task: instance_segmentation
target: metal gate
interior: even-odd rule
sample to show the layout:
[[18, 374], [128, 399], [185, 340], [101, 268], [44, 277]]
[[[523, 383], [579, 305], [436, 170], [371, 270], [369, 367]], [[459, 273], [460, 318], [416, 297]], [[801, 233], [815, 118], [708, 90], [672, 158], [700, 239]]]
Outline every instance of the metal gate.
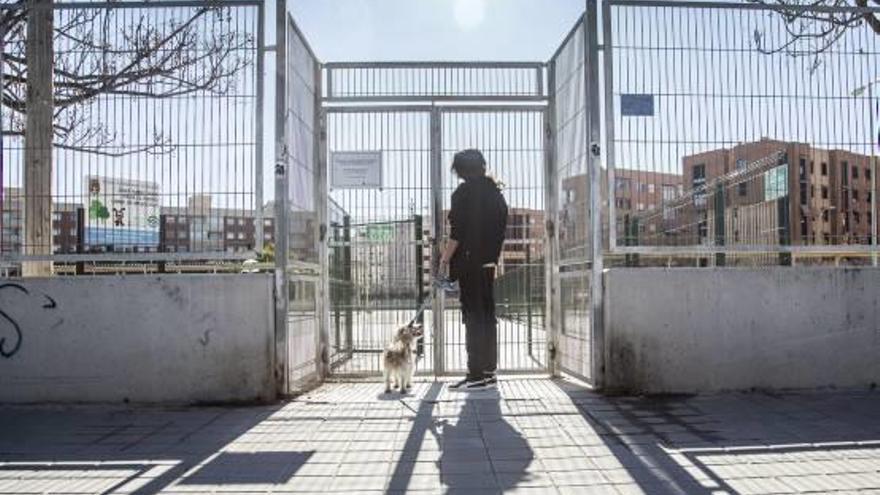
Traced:
[[[496, 295], [499, 311], [499, 367], [505, 371], [546, 371], [546, 328], [544, 324], [544, 108], [511, 106], [475, 107], [452, 106], [436, 107], [381, 108], [346, 105], [326, 108], [327, 155], [331, 164], [335, 157], [353, 153], [375, 153], [382, 157], [382, 187], [330, 187], [329, 198], [343, 220], [331, 222], [329, 243], [331, 283], [340, 289], [330, 291], [331, 335], [331, 372], [338, 376], [374, 374], [381, 372], [381, 351], [398, 326], [408, 321], [433, 291], [431, 283], [439, 241], [447, 237], [446, 211], [457, 181], [447, 170], [454, 152], [470, 146], [482, 149], [493, 171], [506, 182], [505, 194], [511, 206], [508, 234], [496, 281]], [[419, 373], [457, 373], [465, 371], [464, 331], [457, 300], [439, 295], [423, 316], [425, 336], [418, 348]]]
[[[441, 375], [466, 371], [465, 337], [457, 299], [434, 293], [431, 280], [448, 231], [446, 217], [457, 180], [449, 170], [454, 152], [467, 148], [482, 149], [491, 172], [502, 180], [510, 210], [508, 231], [496, 278], [499, 368], [503, 372], [556, 372], [561, 369], [595, 382], [601, 354], [601, 233], [600, 182], [604, 176], [598, 161], [599, 136], [598, 107], [586, 103], [597, 96], [595, 61], [587, 61], [588, 43], [595, 43], [595, 12], [582, 18], [550, 62], [467, 62], [319, 63], [290, 19], [287, 24], [289, 53], [297, 58], [283, 75], [294, 111], [278, 143], [301, 149], [279, 157], [279, 191], [288, 203], [277, 210], [289, 220], [278, 224], [293, 230], [294, 219], [305, 216], [316, 223], [303, 226], [306, 242], [283, 249], [289, 256], [279, 278], [284, 317], [298, 316], [279, 337], [286, 354], [281, 358], [291, 383], [308, 369], [307, 377], [375, 375], [381, 373], [381, 351], [399, 326], [409, 321], [427, 298], [435, 296], [422, 317], [426, 335], [419, 344], [417, 372]], [[364, 159], [374, 170], [363, 170], [362, 182], [341, 180], [351, 171], [339, 164]], [[301, 204], [291, 199], [309, 195], [313, 201]], [[294, 243], [292, 231], [278, 238]]]
[[[544, 322], [545, 234], [544, 139], [546, 120], [545, 64], [538, 63], [333, 63], [324, 65], [323, 113], [326, 117], [326, 148], [330, 178], [329, 198], [343, 220], [331, 223], [329, 240], [331, 285], [329, 307], [331, 318], [330, 337], [331, 373], [338, 376], [378, 374], [381, 370], [381, 352], [396, 328], [410, 320], [427, 297], [436, 296], [423, 317], [425, 336], [419, 347], [418, 372], [438, 374], [465, 372], [466, 354], [458, 301], [433, 292], [431, 283], [440, 247], [447, 237], [448, 200], [458, 181], [448, 171], [454, 152], [471, 147], [482, 149], [491, 170], [506, 183], [505, 195], [510, 206], [510, 223], [496, 282], [499, 317], [499, 368], [506, 372], [538, 372], [547, 370], [546, 326]], [[354, 154], [378, 156], [381, 163], [381, 184], [334, 186], [334, 161]]]
[[600, 144], [598, 93], [597, 16], [595, 5], [591, 1], [591, 7], [575, 25], [549, 63], [549, 84], [551, 88], [552, 150], [553, 156], [549, 161], [549, 214], [552, 219], [550, 287], [548, 298], [548, 313], [552, 315], [551, 327], [555, 328], [553, 346], [556, 362], [561, 369], [594, 385], [599, 385], [603, 357], [602, 332], [602, 304], [603, 192], [602, 181], [608, 178], [600, 161]]

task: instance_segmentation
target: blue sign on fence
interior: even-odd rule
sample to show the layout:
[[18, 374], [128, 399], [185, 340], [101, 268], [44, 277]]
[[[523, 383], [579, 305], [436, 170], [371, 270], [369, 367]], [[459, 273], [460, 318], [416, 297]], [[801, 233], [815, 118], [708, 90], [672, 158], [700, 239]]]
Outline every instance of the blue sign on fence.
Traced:
[[650, 94], [621, 94], [621, 110], [622, 116], [654, 116], [654, 97]]

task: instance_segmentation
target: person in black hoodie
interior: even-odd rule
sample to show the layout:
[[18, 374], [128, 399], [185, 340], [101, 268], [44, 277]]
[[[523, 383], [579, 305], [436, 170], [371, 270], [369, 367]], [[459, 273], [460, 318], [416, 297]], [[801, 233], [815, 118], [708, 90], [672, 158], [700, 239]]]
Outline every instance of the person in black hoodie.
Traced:
[[486, 162], [481, 152], [475, 148], [457, 152], [453, 160], [452, 169], [462, 181], [452, 195], [448, 218], [450, 225], [450, 239], [441, 255], [441, 267], [449, 266], [450, 279], [459, 281], [461, 309], [466, 329], [467, 376], [451, 387], [481, 388], [493, 385], [498, 381], [495, 375], [497, 364], [497, 325], [493, 287], [496, 267], [505, 237], [508, 209], [499, 183], [486, 174]]

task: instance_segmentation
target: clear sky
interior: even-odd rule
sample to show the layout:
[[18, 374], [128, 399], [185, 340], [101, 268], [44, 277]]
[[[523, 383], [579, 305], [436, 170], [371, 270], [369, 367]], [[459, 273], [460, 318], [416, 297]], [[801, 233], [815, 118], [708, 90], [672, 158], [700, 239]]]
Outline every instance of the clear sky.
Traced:
[[512, 60], [547, 61], [583, 10], [585, 2], [581, 0], [295, 0], [288, 0], [288, 7], [321, 61], [418, 60]]

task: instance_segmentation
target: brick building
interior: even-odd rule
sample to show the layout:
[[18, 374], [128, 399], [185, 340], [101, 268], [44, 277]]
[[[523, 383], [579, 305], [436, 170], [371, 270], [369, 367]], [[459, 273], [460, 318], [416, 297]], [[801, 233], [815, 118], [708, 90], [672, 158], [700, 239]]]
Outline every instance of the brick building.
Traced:
[[[873, 184], [871, 166], [871, 157], [840, 150], [825, 150], [805, 144], [764, 139], [757, 142], [741, 144], [730, 149], [715, 150], [686, 157], [682, 160], [686, 190], [699, 191], [708, 184], [717, 184], [702, 193], [694, 194], [692, 215], [684, 215], [678, 220], [680, 224], [695, 226], [682, 229], [681, 234], [694, 242], [706, 244], [722, 239], [726, 244], [767, 244], [790, 243], [794, 245], [871, 244], [871, 205]], [[746, 171], [749, 166], [775, 154], [780, 154], [780, 161]], [[722, 234], [714, 225], [723, 218], [726, 225]], [[724, 216], [719, 216], [717, 208], [724, 205]], [[725, 182], [718, 190], [719, 179]], [[717, 199], [720, 190], [724, 201]]]

